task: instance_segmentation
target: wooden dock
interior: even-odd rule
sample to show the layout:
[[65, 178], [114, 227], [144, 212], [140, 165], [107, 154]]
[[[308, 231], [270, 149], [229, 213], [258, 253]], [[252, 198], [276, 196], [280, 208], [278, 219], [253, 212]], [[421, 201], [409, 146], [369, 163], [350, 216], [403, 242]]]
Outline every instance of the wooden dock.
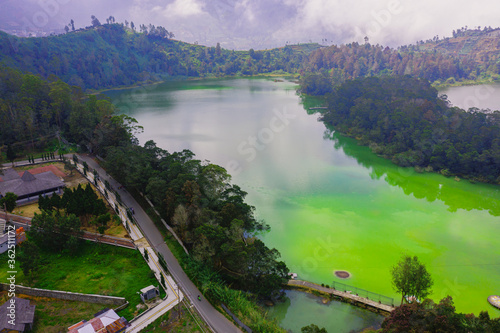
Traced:
[[307, 281], [297, 280], [289, 280], [288, 285], [292, 287], [303, 289], [313, 290], [317, 291], [321, 293], [333, 295], [343, 299], [354, 305], [369, 308], [377, 312], [381, 312], [389, 313], [393, 311], [395, 307], [379, 303], [379, 302], [355, 295], [348, 292], [345, 292], [330, 288], [323, 287], [320, 285], [312, 283]]

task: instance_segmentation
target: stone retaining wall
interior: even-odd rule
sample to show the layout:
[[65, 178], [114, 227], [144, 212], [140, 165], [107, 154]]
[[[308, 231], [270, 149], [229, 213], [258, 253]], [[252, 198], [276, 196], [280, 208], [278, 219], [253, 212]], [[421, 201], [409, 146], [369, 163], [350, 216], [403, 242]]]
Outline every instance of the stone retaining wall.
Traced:
[[[122, 297], [107, 296], [101, 295], [87, 294], [75, 293], [63, 291], [59, 291], [42, 289], [25, 287], [25, 286], [16, 285], [15, 290], [16, 294], [23, 294], [36, 297], [43, 297], [60, 299], [73, 301], [77, 301], [91, 303], [104, 304], [109, 305], [120, 306], [127, 303], [126, 299]], [[0, 283], [0, 290], [5, 291], [9, 291], [9, 285], [4, 283]]]

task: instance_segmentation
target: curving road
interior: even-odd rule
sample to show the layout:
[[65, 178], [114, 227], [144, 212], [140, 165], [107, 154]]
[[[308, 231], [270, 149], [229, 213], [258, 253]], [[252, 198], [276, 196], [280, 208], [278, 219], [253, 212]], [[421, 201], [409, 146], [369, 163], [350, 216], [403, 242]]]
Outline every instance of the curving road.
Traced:
[[[197, 297], [202, 294], [191, 281], [180, 266], [177, 260], [165, 243], [161, 234], [153, 222], [142, 208], [126, 190], [118, 190], [122, 201], [125, 205], [134, 209], [135, 213], [135, 217], [142, 231], [156, 252], [161, 253], [165, 259], [169, 268], [169, 272], [173, 277], [184, 293], [200, 314], [206, 323], [210, 326], [212, 330], [218, 333], [227, 333], [240, 332], [242, 331], [219, 312], [201, 295], [202, 300], [198, 302]], [[122, 186], [112, 178], [91, 158], [85, 155], [78, 155], [79, 159], [87, 162], [90, 167], [98, 171], [101, 179], [105, 179], [111, 184], [113, 188], [117, 189]]]

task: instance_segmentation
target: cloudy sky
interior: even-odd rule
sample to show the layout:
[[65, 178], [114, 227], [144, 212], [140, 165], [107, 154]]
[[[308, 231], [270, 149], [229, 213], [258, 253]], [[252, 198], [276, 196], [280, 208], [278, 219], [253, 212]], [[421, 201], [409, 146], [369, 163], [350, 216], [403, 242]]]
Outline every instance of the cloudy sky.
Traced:
[[340, 44], [354, 41], [362, 42], [366, 35], [371, 43], [393, 46], [412, 43], [437, 36], [450, 36], [453, 29], [464, 27], [489, 26], [500, 27], [500, 3], [496, 0], [360, 0], [0, 0], [0, 28], [26, 27], [49, 30], [62, 27], [74, 18], [76, 27], [90, 26], [90, 15], [96, 15], [103, 23], [111, 14], [120, 22], [127, 20], [139, 24], [161, 25], [175, 33], [176, 39], [208, 45], [214, 45], [218, 42], [228, 49], [259, 49], [283, 45], [287, 42], [294, 43], [314, 41], [326, 44]]

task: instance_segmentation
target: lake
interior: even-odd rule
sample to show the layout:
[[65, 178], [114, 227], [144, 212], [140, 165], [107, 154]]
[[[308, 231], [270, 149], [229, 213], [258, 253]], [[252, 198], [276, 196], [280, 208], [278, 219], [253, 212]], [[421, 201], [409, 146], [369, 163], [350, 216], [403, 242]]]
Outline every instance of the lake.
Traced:
[[500, 110], [500, 84], [487, 84], [489, 85], [466, 86], [445, 88], [439, 92], [442, 94], [446, 94], [453, 105], [467, 110], [472, 107], [476, 107], [480, 109]]
[[[303, 279], [318, 283], [331, 284], [335, 281], [392, 297], [398, 305], [401, 297], [392, 290], [390, 270], [403, 254], [417, 255], [426, 265], [435, 281], [431, 297], [436, 301], [448, 295], [452, 296], [458, 311], [467, 313], [488, 310], [492, 316], [499, 317], [500, 312], [489, 305], [487, 296], [500, 293], [500, 268], [498, 238], [500, 231], [500, 195], [498, 186], [471, 183], [431, 173], [417, 173], [411, 168], [401, 168], [371, 153], [368, 148], [325, 128], [316, 115], [306, 111], [296, 91], [297, 85], [286, 80], [256, 79], [252, 78], [169, 82], [158, 85], [107, 93], [123, 112], [137, 119], [145, 131], [138, 136], [141, 143], [151, 139], [170, 152], [189, 149], [196, 153], [198, 159], [206, 159], [223, 166], [233, 175], [233, 181], [248, 193], [247, 201], [256, 207], [256, 218], [265, 220], [271, 227], [271, 231], [261, 236], [268, 246], [277, 248], [290, 269]], [[301, 293], [289, 292], [289, 301], [270, 310], [285, 328], [298, 332], [312, 321], [331, 332], [346, 332], [381, 323], [382, 317], [344, 304], [324, 305]], [[351, 273], [350, 279], [342, 280], [334, 276], [334, 270], [345, 270]], [[453, 103], [452, 88], [447, 93]]]

